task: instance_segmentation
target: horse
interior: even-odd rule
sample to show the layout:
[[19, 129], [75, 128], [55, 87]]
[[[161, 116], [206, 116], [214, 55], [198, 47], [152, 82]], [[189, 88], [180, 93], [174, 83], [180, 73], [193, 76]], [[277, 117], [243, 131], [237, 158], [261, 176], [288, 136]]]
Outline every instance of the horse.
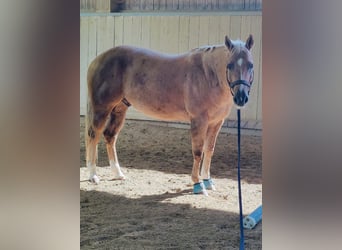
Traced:
[[[97, 184], [100, 180], [96, 173], [97, 144], [102, 133], [105, 139], [107, 152], [114, 179], [124, 179], [125, 177], [121, 170], [116, 151], [116, 141], [124, 123], [127, 110], [131, 106], [149, 116], [160, 120], [188, 122], [190, 127], [193, 161], [191, 177], [195, 194], [207, 194], [207, 190], [216, 190], [210, 175], [210, 167], [217, 136], [225, 119], [229, 114], [233, 105], [241, 109], [248, 101], [250, 91], [254, 76], [252, 55], [250, 51], [254, 43], [253, 36], [249, 35], [245, 42], [238, 40], [230, 40], [226, 35], [224, 44], [215, 46], [203, 46], [179, 55], [171, 55], [157, 52], [147, 49], [130, 46], [121, 46], [115, 47], [99, 55], [90, 63], [87, 74], [88, 95], [87, 100], [86, 131], [86, 162], [89, 173], [89, 180]], [[201, 161], [202, 167], [200, 173]]]

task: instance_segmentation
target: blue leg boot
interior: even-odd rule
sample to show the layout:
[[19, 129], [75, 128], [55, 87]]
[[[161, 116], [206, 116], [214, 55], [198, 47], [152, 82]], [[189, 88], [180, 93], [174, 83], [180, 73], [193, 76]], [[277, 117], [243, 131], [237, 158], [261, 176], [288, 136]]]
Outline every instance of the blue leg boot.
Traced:
[[203, 182], [198, 182], [200, 183], [195, 183], [194, 186], [193, 193], [196, 194], [205, 194], [203, 195], [208, 196], [208, 194], [206, 190], [205, 185], [204, 186]]
[[211, 178], [209, 179], [204, 179], [203, 181], [204, 185], [207, 190], [216, 190], [216, 188], [215, 188], [213, 180]]

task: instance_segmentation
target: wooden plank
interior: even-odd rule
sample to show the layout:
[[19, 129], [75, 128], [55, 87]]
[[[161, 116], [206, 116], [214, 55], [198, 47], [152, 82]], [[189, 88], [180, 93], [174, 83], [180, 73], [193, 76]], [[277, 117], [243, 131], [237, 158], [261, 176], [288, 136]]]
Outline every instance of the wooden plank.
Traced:
[[179, 0], [172, 0], [172, 10], [179, 10]]
[[166, 1], [167, 0], [158, 0], [158, 10], [164, 11], [164, 9], [165, 11], [167, 6]]
[[168, 41], [168, 26], [169, 18], [170, 17], [166, 16], [162, 18], [161, 18], [159, 27], [160, 33], [160, 48], [157, 50], [164, 52], [169, 52], [168, 50], [168, 46], [172, 44], [170, 43], [172, 42]]
[[208, 45], [209, 37], [209, 16], [200, 16], [199, 27], [199, 46]]
[[141, 16], [133, 16], [132, 21], [132, 27], [131, 34], [132, 42], [131, 44], [135, 46], [141, 46]]
[[[163, 26], [164, 26], [161, 30], [161, 50], [168, 53], [172, 53], [177, 54], [179, 50], [179, 16], [167, 16], [162, 19], [164, 24]], [[164, 34], [163, 32], [164, 29]]]
[[256, 118], [258, 121], [262, 121], [262, 46], [260, 47], [260, 51], [259, 66], [259, 71], [257, 81], [258, 79], [258, 92], [257, 99], [258, 97], [257, 104], [257, 114]]
[[123, 44], [124, 37], [123, 28], [124, 30], [123, 23], [123, 16], [115, 16], [114, 19], [114, 46], [118, 46]]
[[246, 0], [245, 6], [246, 8], [246, 10], [255, 10], [256, 4], [256, 0]]
[[89, 36], [88, 32], [89, 24], [89, 18], [82, 18], [81, 16], [80, 23], [80, 113], [81, 115], [85, 115], [86, 111], [86, 107], [87, 87], [87, 78], [88, 58], [88, 46]]
[[86, 10], [86, 4], [85, 0], [81, 0], [80, 5], [80, 10], [81, 12]]
[[211, 3], [211, 9], [215, 11], [219, 10], [219, 0], [212, 0]]
[[190, 17], [189, 28], [189, 50], [199, 47], [199, 30], [200, 20], [199, 16], [192, 16]]
[[247, 15], [245, 16], [241, 16], [241, 38], [243, 41], [247, 38], [250, 33], [251, 35], [251, 25], [252, 21], [255, 16]]
[[159, 16], [151, 16], [150, 23], [151, 30], [150, 31], [150, 47], [151, 49], [160, 50], [160, 32], [159, 25], [160, 27], [161, 17]]
[[150, 30], [151, 32], [150, 25], [150, 16], [143, 16], [141, 20], [141, 46], [145, 48], [150, 48]]
[[193, 0], [189, 2], [189, 9], [192, 11], [197, 9], [197, 1], [195, 0]]
[[130, 10], [131, 9], [130, 5], [130, 1], [132, 0], [126, 0], [125, 4], [126, 8], [126, 10]]
[[140, 0], [139, 10], [142, 11], [142, 10], [146, 10], [146, 3], [147, 5], [146, 1], [148, 0]]
[[203, 10], [203, 0], [197, 0], [197, 3], [195, 11], [196, 9], [196, 11], [200, 11]]
[[106, 16], [106, 33], [104, 37], [104, 45], [106, 49], [109, 49], [114, 47], [114, 16]]
[[90, 0], [86, 0], [86, 8], [91, 11], [95, 11], [95, 6], [96, 8], [95, 3], [95, 2]]
[[102, 1], [100, 0], [98, 1], [96, 1], [95, 4], [95, 10], [96, 12], [100, 12], [101, 10]]
[[150, 10], [150, 11], [154, 10], [154, 0], [146, 0], [146, 10]]
[[[254, 40], [254, 45], [252, 51], [253, 56], [255, 61], [254, 63], [255, 79], [256, 86], [254, 86], [255, 88], [255, 92], [257, 92], [258, 94], [256, 98], [258, 99], [259, 98], [259, 90], [261, 87], [261, 60], [260, 62], [261, 54], [261, 45], [262, 41], [261, 36], [261, 17], [255, 16], [254, 18], [253, 16], [253, 20], [251, 23], [251, 32], [253, 36]], [[259, 102], [259, 100], [256, 101]]]
[[256, 10], [261, 10], [262, 8], [262, 0], [256, 0], [255, 9]]
[[173, 7], [173, 3], [172, 0], [166, 0], [165, 3], [165, 10], [170, 11], [171, 11]]
[[220, 18], [219, 16], [211, 16], [209, 17], [208, 32], [209, 30], [208, 37], [208, 42], [210, 45], [221, 44], [224, 42], [224, 38], [219, 36], [219, 32]]
[[110, 0], [97, 0], [95, 4], [96, 4], [96, 12], [110, 12]]
[[241, 38], [241, 16], [231, 16], [230, 19], [230, 33], [231, 39], [236, 40]]
[[133, 16], [124, 16], [123, 23], [123, 44], [127, 45], [131, 45], [133, 44], [132, 35], [132, 24]]
[[135, 11], [139, 11], [140, 9], [140, 0], [131, 0], [130, 3], [130, 10]]
[[187, 52], [189, 49], [189, 16], [180, 16], [179, 21], [179, 49], [178, 53], [180, 53]]
[[89, 18], [89, 22], [88, 31], [89, 35], [88, 48], [88, 64], [96, 57], [97, 53], [97, 18], [96, 16], [92, 16], [90, 17]]
[[190, 10], [190, 1], [192, 0], [183, 0], [182, 3], [182, 7], [183, 5], [182, 10], [186, 10], [186, 11]]
[[204, 3], [204, 10], [209, 11], [213, 10], [212, 9], [212, 0], [205, 0]]
[[105, 42], [105, 39], [107, 31], [107, 21], [105, 16], [99, 16], [97, 22], [97, 55], [101, 54], [103, 52], [108, 49]]
[[222, 44], [226, 35], [230, 38], [231, 38], [230, 29], [230, 16], [226, 15], [228, 16], [220, 16], [219, 19], [219, 30], [218, 35], [220, 39], [222, 42]]
[[251, 24], [251, 31], [253, 35], [255, 42], [253, 50], [253, 55], [255, 59], [255, 81], [256, 81], [258, 85], [257, 106], [257, 120], [262, 120], [262, 17], [260, 16], [255, 16]]
[[153, 10], [154, 2], [154, 0], [140, 0], [140, 10], [146, 11], [147, 10]]
[[240, 10], [244, 10], [244, 0], [231, 0], [231, 7], [230, 9], [235, 11]]
[[219, 5], [219, 9], [222, 10], [227, 10], [229, 5], [228, 2], [228, 0], [219, 0], [218, 5]]

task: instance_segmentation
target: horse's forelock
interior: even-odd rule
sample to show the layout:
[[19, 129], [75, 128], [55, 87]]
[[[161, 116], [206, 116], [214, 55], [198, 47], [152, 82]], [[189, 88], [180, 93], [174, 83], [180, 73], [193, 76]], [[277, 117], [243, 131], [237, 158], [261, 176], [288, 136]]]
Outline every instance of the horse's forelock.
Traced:
[[246, 46], [245, 42], [244, 42], [240, 40], [236, 40], [231, 42], [234, 44], [234, 47], [231, 52], [231, 55], [237, 55], [237, 57], [242, 54], [247, 54], [245, 55], [250, 56], [251, 54], [251, 53], [246, 47]]

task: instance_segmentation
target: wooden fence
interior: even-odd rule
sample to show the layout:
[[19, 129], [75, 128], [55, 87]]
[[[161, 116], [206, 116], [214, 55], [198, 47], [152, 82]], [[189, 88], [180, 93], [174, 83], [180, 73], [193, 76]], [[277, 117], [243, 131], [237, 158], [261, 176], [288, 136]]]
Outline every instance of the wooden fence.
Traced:
[[[81, 115], [85, 115], [86, 105], [86, 74], [88, 66], [93, 59], [99, 54], [104, 51], [115, 46], [122, 45], [133, 45], [153, 49], [159, 51], [170, 53], [181, 53], [203, 45], [218, 44], [223, 44], [225, 34], [234, 39], [240, 38], [245, 40], [249, 34], [253, 34], [255, 41], [252, 51], [254, 56], [255, 76], [249, 104], [242, 113], [244, 121], [257, 122], [261, 122], [262, 117], [262, 103], [261, 96], [262, 89], [261, 78], [262, 66], [261, 61], [262, 59], [261, 14], [256, 12], [238, 13], [195, 14], [178, 13], [177, 15], [173, 14], [154, 15], [146, 14], [127, 15], [121, 14], [102, 15], [88, 14], [81, 14], [80, 37], [80, 111]], [[149, 119], [130, 107], [127, 118], [136, 119]], [[230, 119], [235, 120], [235, 113], [233, 113]]]
[[[261, 10], [262, 6], [262, 0], [125, 0], [125, 10], [128, 11], [230, 11], [234, 10], [239, 11], [254, 10], [252, 11]], [[117, 2], [117, 0], [80, 0], [80, 6], [81, 12], [109, 12], [113, 11], [113, 7]]]

